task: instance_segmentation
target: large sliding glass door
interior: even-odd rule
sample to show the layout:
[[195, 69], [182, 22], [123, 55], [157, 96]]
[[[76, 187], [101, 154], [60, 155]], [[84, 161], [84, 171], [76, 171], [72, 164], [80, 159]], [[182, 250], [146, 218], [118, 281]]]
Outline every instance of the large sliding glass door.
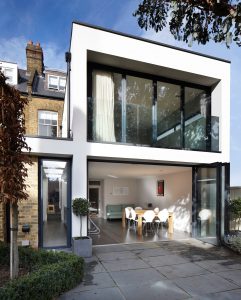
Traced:
[[[219, 150], [218, 114], [211, 107], [211, 91], [209, 87], [204, 87], [184, 82], [179, 82], [154, 76], [110, 68], [99, 68], [94, 66], [89, 68], [88, 93], [88, 141], [115, 143], [123, 143], [153, 147], [162, 148], [193, 150], [206, 151], [210, 152]], [[211, 112], [218, 116], [212, 116]]]
[[215, 242], [219, 243], [224, 237], [225, 219], [225, 205], [228, 197], [229, 181], [229, 169], [227, 169], [226, 164], [216, 163], [218, 164], [195, 167], [193, 167], [193, 236], [199, 239], [210, 242]]
[[198, 198], [197, 207], [197, 236], [201, 238], [212, 237], [216, 237], [217, 233], [216, 227], [217, 221], [217, 168], [198, 168], [197, 173], [197, 200]]
[[70, 162], [67, 160], [58, 160], [42, 159], [40, 162], [40, 226], [40, 247], [66, 247], [70, 246]]
[[156, 141], [157, 146], [163, 148], [181, 148], [181, 108], [181, 86], [172, 84], [158, 81], [157, 84], [156, 117], [157, 130]]

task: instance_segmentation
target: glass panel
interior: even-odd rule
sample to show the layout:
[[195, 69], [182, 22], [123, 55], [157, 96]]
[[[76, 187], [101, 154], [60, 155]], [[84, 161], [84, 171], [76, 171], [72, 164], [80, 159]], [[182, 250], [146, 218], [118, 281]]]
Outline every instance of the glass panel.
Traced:
[[59, 90], [65, 90], [66, 80], [65, 78], [60, 78], [59, 81]]
[[67, 182], [69, 174], [68, 170], [69, 166], [69, 163], [65, 161], [51, 161], [43, 160], [42, 165], [42, 176], [41, 180], [42, 190], [42, 212], [43, 234], [43, 247], [48, 247], [67, 246], [67, 197], [68, 191]]
[[209, 111], [208, 107], [210, 100], [210, 96], [204, 90], [192, 88], [187, 87], [189, 88], [185, 88], [185, 106], [184, 110], [185, 122], [185, 148], [189, 149], [206, 150], [207, 148], [207, 142], [209, 137], [207, 135], [207, 124], [209, 115]]
[[114, 120], [115, 134], [116, 142], [121, 142], [122, 140], [122, 76], [121, 74], [113, 73], [114, 87]]
[[199, 237], [216, 237], [216, 210], [217, 188], [217, 172], [216, 168], [198, 168], [197, 179], [197, 222], [198, 230], [197, 232]]
[[153, 86], [152, 81], [142, 78], [130, 76], [126, 76], [126, 142], [129, 143], [150, 145], [152, 142], [152, 108], [153, 90]]
[[41, 136], [47, 136], [47, 126], [40, 124], [39, 125], [39, 133], [37, 133]]
[[157, 139], [156, 146], [164, 148], [164, 147], [169, 148], [181, 148], [181, 123], [180, 100], [181, 90], [180, 86], [172, 84], [161, 82], [157, 82]]
[[12, 76], [13, 72], [13, 69], [7, 68], [5, 68], [5, 72], [4, 72], [6, 77]]
[[[93, 141], [110, 142], [115, 142], [121, 141], [122, 121], [122, 101], [121, 80], [122, 76], [120, 74], [103, 71], [95, 70], [93, 73], [93, 88], [92, 92], [93, 98]], [[91, 107], [89, 107], [90, 112]]]
[[212, 116], [211, 119], [211, 151], [219, 151], [219, 117]]
[[58, 77], [56, 76], [49, 76], [49, 88], [56, 89], [58, 89]]

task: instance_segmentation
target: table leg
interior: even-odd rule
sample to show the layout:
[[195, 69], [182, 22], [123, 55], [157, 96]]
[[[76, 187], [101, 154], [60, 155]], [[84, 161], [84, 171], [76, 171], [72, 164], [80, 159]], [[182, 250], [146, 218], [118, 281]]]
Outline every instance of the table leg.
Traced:
[[138, 235], [142, 235], [142, 215], [138, 215], [138, 222], [137, 231]]

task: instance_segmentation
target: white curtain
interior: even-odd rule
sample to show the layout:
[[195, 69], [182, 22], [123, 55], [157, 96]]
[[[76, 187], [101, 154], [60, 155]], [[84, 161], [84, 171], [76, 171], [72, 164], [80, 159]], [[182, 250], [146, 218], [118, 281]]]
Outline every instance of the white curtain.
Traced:
[[94, 113], [93, 128], [94, 140], [98, 141], [109, 142], [116, 142], [115, 136], [114, 121], [114, 84], [113, 77], [112, 73], [103, 71], [93, 71], [93, 87]]

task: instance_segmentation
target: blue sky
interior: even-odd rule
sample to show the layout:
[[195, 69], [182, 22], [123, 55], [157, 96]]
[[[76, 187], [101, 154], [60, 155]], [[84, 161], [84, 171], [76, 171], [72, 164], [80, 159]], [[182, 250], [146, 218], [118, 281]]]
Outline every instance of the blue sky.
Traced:
[[27, 41], [32, 39], [35, 44], [38, 40], [43, 47], [45, 64], [46, 66], [65, 70], [66, 66], [64, 59], [64, 53], [68, 50], [69, 46], [71, 27], [71, 22], [75, 20], [101, 26], [131, 34], [159, 41], [165, 43], [211, 55], [231, 60], [231, 170], [231, 185], [241, 185], [241, 124], [240, 120], [241, 116], [241, 73], [241, 49], [234, 44], [228, 50], [224, 44], [215, 44], [211, 42], [205, 46], [202, 46], [194, 44], [191, 49], [184, 43], [175, 41], [166, 29], [161, 33], [157, 34], [151, 31], [145, 32], [138, 27], [136, 19], [131, 15], [138, 6], [139, 0], [35, 0], [0, 0], [0, 7], [1, 14], [0, 23], [0, 60], [16, 62], [22, 67], [26, 67], [25, 54], [25, 49]]

